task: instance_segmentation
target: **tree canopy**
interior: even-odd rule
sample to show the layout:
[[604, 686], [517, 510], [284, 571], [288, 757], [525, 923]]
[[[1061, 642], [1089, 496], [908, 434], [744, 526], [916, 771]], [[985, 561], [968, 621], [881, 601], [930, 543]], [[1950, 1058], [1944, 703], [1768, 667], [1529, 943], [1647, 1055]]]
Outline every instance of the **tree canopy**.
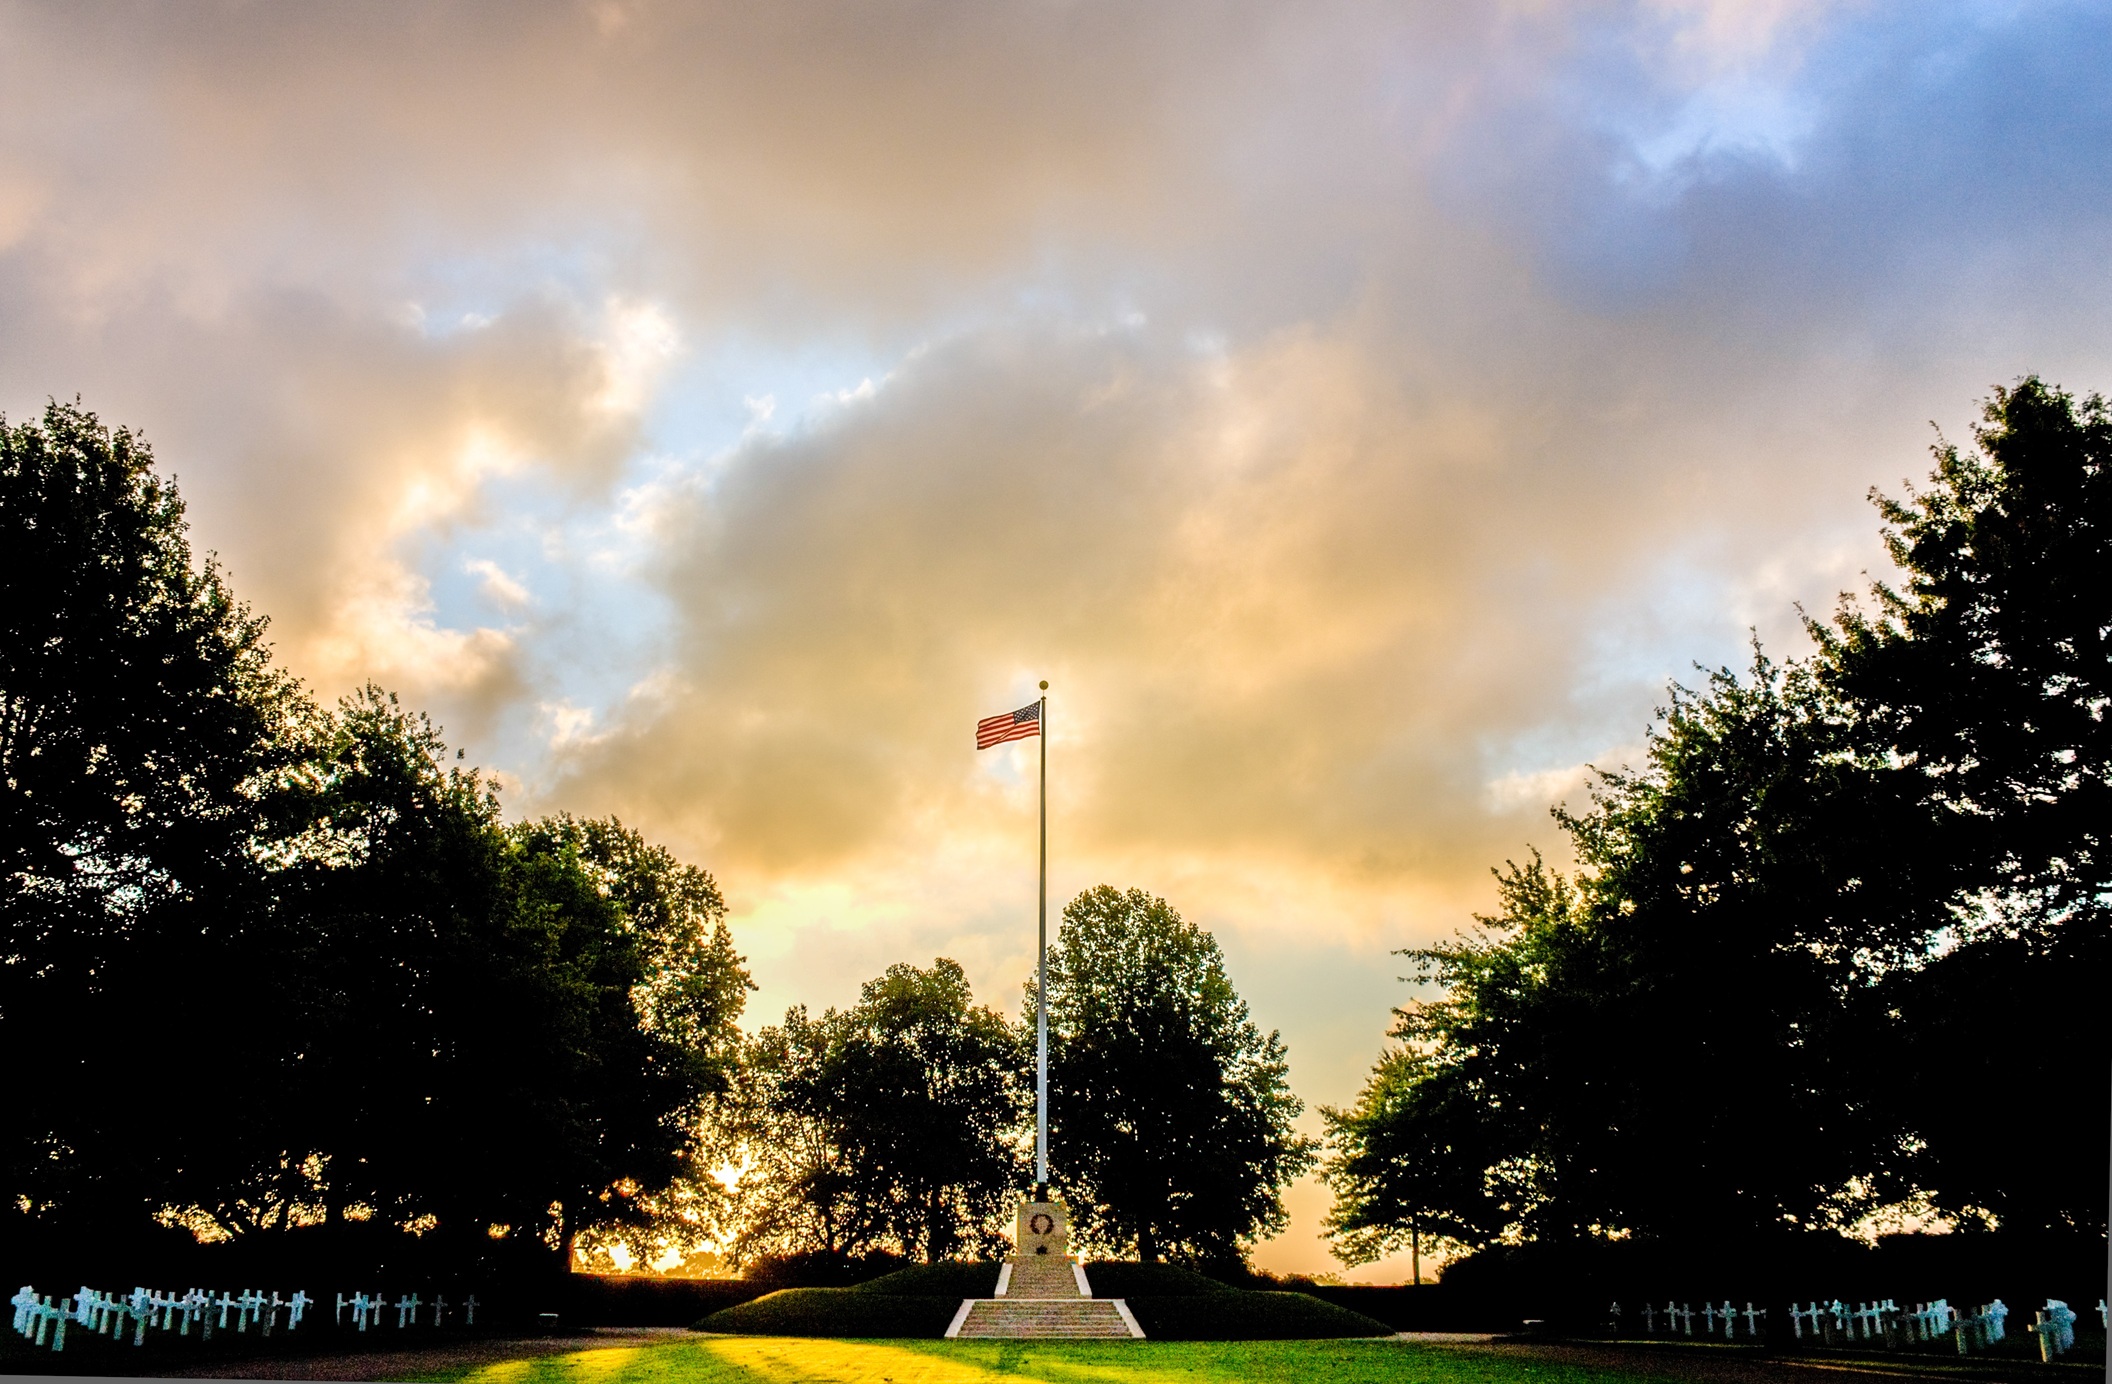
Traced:
[[451, 761], [435, 727], [372, 687], [326, 711], [272, 663], [263, 622], [235, 600], [217, 566], [193, 560], [180, 499], [139, 439], [75, 406], [52, 404], [39, 423], [0, 424], [0, 528], [14, 556], [0, 580], [0, 1043], [39, 1058], [40, 1079], [22, 1084], [0, 1152], [9, 1224], [102, 1233], [171, 1220], [217, 1237], [366, 1218], [480, 1250], [497, 1240], [562, 1251], [582, 1228], [636, 1224], [689, 1157], [702, 1100], [726, 1087], [748, 982], [713, 881], [613, 820], [506, 823], [484, 779]]
[[[1391, 1047], [1352, 1107], [1329, 1111], [1333, 1235], [1352, 1263], [1377, 1257], [1421, 1229], [1467, 1247], [1517, 1239], [1748, 1234], [1847, 1226], [1880, 1205], [1921, 1199], [1972, 1224], [2037, 1228], [2102, 1224], [2107, 1114], [2101, 1059], [2112, 1030], [2091, 992], [2103, 983], [2112, 901], [2104, 851], [2112, 615], [2108, 409], [2028, 379], [1990, 401], [1972, 454], [1943, 443], [1929, 492], [1879, 504], [1904, 581], [1811, 626], [1814, 655], [1781, 665], [1757, 651], [1745, 676], [1718, 670], [1698, 692], [1675, 687], [1637, 770], [1601, 773], [1588, 811], [1556, 811], [1578, 864], [1567, 877], [1533, 858], [1498, 870], [1499, 910], [1456, 941], [1408, 953], [1440, 996], [1400, 1009]], [[2060, 1092], [2034, 1107], [2047, 1140], [2010, 1140], [1974, 1113], [1987, 1092]]]
[[[154, 1073], [171, 1055], [146, 1035], [181, 1035], [200, 1052], [242, 1052], [239, 1012], [195, 1000], [220, 990], [256, 994], [268, 987], [272, 903], [254, 846], [274, 833], [304, 706], [292, 682], [272, 667], [262, 622], [235, 601], [217, 567], [192, 563], [180, 497], [156, 476], [146, 443], [74, 406], [52, 405], [39, 424], [0, 425], [0, 528], [10, 559], [0, 570], [0, 1044], [40, 1060], [40, 1078], [19, 1084], [1, 1159], [9, 1202], [85, 1222], [134, 1220], [153, 1210], [157, 1183], [175, 1175], [185, 1158], [161, 1131], [180, 1131], [193, 1147], [242, 1107], [233, 1092]], [[116, 1073], [138, 1072], [123, 1102], [103, 1098]]]
[[[1048, 958], [1050, 1171], [1071, 1205], [1079, 1239], [1088, 1246], [1149, 1261], [1170, 1258], [1237, 1263], [1255, 1240], [1287, 1224], [1280, 1192], [1313, 1161], [1312, 1146], [1292, 1126], [1303, 1105], [1289, 1090], [1285, 1050], [1277, 1033], [1262, 1034], [1233, 987], [1214, 939], [1158, 897], [1101, 884], [1070, 901]], [[1024, 1023], [1032, 1030], [1035, 998], [1028, 982]]]
[[730, 1104], [728, 1159], [741, 1169], [741, 1257], [815, 1255], [846, 1257], [880, 1253], [928, 1262], [1000, 1250], [1011, 1198], [1024, 1182], [1023, 1122], [1026, 1105], [1020, 1037], [1000, 1014], [976, 1005], [960, 964], [940, 957], [926, 970], [899, 963], [862, 987], [858, 1005], [812, 1018], [802, 1006], [759, 1033], [749, 1048], [740, 1091]]
[[[1910, 821], [1930, 889], [1952, 913], [1925, 964], [1901, 969], [1883, 989], [1896, 1045], [1893, 1125], [1904, 1132], [1903, 1177], [1964, 1225], [2048, 1229], [2103, 1226], [2108, 1123], [2102, 1058], [2112, 1044], [2103, 996], [2112, 965], [2112, 493], [2112, 408], [2028, 378], [1990, 399], [1972, 451], [1941, 443], [1928, 490], [1878, 502], [1903, 586], [1877, 586], [1870, 611], [1845, 606], [1830, 629], [1813, 622], [1821, 677], [1855, 714], [1854, 745], [1872, 772], [1918, 809]], [[2031, 1091], [2034, 1138], [2020, 1141], [1960, 1091]]]

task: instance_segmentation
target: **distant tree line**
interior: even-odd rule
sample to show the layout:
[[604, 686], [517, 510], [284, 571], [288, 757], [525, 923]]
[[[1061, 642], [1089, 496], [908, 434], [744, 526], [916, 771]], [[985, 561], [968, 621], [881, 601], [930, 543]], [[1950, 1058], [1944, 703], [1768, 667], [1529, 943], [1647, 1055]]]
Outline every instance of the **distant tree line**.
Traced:
[[[991, 1254], [1031, 1173], [1031, 996], [1023, 1024], [976, 1004], [958, 963], [889, 967], [847, 1011], [796, 1009], [750, 1036], [738, 1024], [751, 986], [714, 879], [613, 819], [507, 821], [488, 781], [448, 751], [432, 723], [374, 686], [325, 708], [272, 662], [264, 625], [190, 549], [182, 502], [138, 436], [56, 403], [38, 421], [0, 428], [0, 789], [0, 1049], [9, 1061], [9, 1116], [0, 1137], [0, 1245], [128, 1243], [156, 1225], [239, 1242], [357, 1227], [419, 1239], [427, 1260], [561, 1264], [720, 1247], [731, 1262]], [[1067, 907], [1051, 959], [1053, 1145], [1084, 1243], [1103, 1252], [1231, 1262], [1283, 1221], [1280, 1189], [1312, 1161], [1278, 1039], [1253, 1025], [1210, 936], [1149, 895], [1099, 888]]]
[[1806, 658], [1711, 673], [1698, 691], [1677, 687], [1649, 735], [1643, 767], [1599, 774], [1588, 809], [1555, 812], [1576, 862], [1567, 873], [1534, 856], [1498, 870], [1499, 909], [1458, 940], [1406, 953], [1438, 993], [1402, 1008], [1388, 1048], [1354, 1104], [1327, 1113], [1335, 1243], [1350, 1263], [1436, 1240], [1456, 1250], [1534, 1242], [1735, 1240], [1844, 1229], [1887, 1206], [1974, 1230], [2101, 1234], [2105, 1226], [2112, 944], [2112, 410], [2030, 379], [1993, 395], [1972, 451], [1941, 444], [1928, 490], [1878, 502], [1901, 581], [1806, 625], [1816, 649]]
[[[857, 1006], [813, 1017], [798, 1007], [750, 1041], [732, 1091], [715, 1102], [723, 1114], [709, 1122], [719, 1160], [745, 1170], [729, 1198], [730, 1242], [742, 1259], [886, 1255], [931, 1261], [1002, 1254], [1019, 1195], [1031, 1180], [1035, 995], [1030, 979], [1017, 1023], [974, 1003], [959, 964], [941, 958], [927, 971], [899, 964], [865, 986]], [[1072, 1206], [1075, 1240], [1089, 1253], [1236, 1268], [1254, 1241], [1285, 1226], [1281, 1189], [1314, 1162], [1314, 1143], [1292, 1129], [1303, 1105], [1290, 1093], [1282, 1041], [1254, 1026], [1210, 935], [1144, 891], [1095, 887], [1068, 903], [1049, 957], [1050, 1137], [1054, 1191]]]

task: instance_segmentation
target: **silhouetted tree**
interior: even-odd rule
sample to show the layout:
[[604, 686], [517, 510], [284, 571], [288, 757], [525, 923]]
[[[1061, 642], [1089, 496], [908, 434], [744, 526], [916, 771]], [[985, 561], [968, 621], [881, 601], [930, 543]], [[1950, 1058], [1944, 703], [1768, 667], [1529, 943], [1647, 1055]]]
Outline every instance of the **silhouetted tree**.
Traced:
[[[1990, 403], [1978, 457], [1940, 446], [1932, 490], [1906, 505], [1880, 500], [1907, 589], [1876, 588], [1877, 614], [1846, 606], [1809, 661], [1777, 667], [1757, 652], [1747, 678], [1718, 671], [1699, 694], [1675, 688], [1639, 771], [1601, 774], [1589, 812], [1556, 811], [1576, 850], [1577, 876], [1563, 880], [1534, 860], [1499, 872], [1501, 910], [1460, 941], [1410, 952], [1443, 996], [1402, 1009], [1391, 1049], [1354, 1107], [1330, 1113], [1334, 1233], [1352, 1260], [1391, 1249], [1419, 1222], [1468, 1244], [1636, 1233], [1678, 1238], [1835, 1226], [1914, 1190], [1976, 1223], [2035, 1227], [2102, 1223], [2107, 1115], [2100, 1060], [2112, 1028], [2088, 995], [2104, 979], [2112, 885], [2104, 859], [2112, 586], [2107, 580], [2107, 410], [2028, 381]], [[2046, 1139], [2019, 1140], [1957, 1095], [1963, 1089], [2058, 1092], [2037, 1109]]]
[[941, 957], [925, 970], [899, 963], [862, 987], [858, 1005], [810, 1019], [803, 1007], [789, 1011], [783, 1025], [763, 1030], [750, 1050], [734, 1157], [744, 1160], [742, 1242], [746, 1255], [815, 1253], [844, 1256], [880, 1251], [929, 1262], [1001, 1248], [1009, 1197], [1026, 1178], [1021, 1142], [1025, 1106], [1019, 1038], [999, 1014], [976, 1005], [960, 964]]
[[[1051, 1176], [1068, 1199], [1084, 1243], [1150, 1261], [1169, 1257], [1223, 1263], [1238, 1262], [1255, 1239], [1284, 1227], [1282, 1189], [1313, 1162], [1313, 1145], [1291, 1127], [1303, 1106], [1288, 1089], [1286, 1057], [1277, 1033], [1261, 1034], [1233, 988], [1214, 938], [1153, 895], [1101, 885], [1070, 901], [1049, 958]], [[1033, 1025], [1034, 990], [1028, 982], [1024, 1023]]]
[[484, 1249], [495, 1236], [560, 1251], [580, 1229], [650, 1221], [658, 1192], [685, 1170], [703, 1099], [727, 1085], [747, 983], [714, 883], [616, 823], [561, 819], [508, 827], [482, 778], [451, 764], [434, 727], [371, 687], [326, 715], [271, 664], [260, 621], [235, 602], [217, 568], [193, 563], [179, 501], [137, 438], [56, 404], [38, 425], [0, 426], [0, 527], [12, 559], [0, 573], [0, 1040], [39, 1065], [13, 1098], [0, 1163], [11, 1223], [102, 1236], [167, 1218], [236, 1236], [361, 1216]]
[[51, 404], [39, 422], [0, 427], [0, 757], [0, 1046], [34, 1065], [35, 1076], [14, 1083], [0, 1159], [7, 1210], [86, 1227], [145, 1223], [174, 1173], [201, 1161], [225, 1161], [228, 1141], [242, 1139], [240, 1073], [269, 1076], [274, 1064], [243, 1041], [251, 1024], [274, 1024], [267, 964], [274, 924], [259, 843], [274, 835], [280, 785], [299, 753], [289, 729], [307, 710], [292, 682], [271, 666], [262, 622], [234, 600], [216, 566], [193, 563], [179, 495], [155, 475], [147, 444], [75, 405]]
[[975, 1005], [964, 971], [955, 961], [939, 957], [927, 971], [899, 963], [861, 989], [860, 1002], [845, 1014], [822, 1078], [846, 1097], [844, 1141], [856, 1174], [857, 1199], [880, 1244], [905, 1256], [936, 1262], [969, 1251], [1001, 1251], [1010, 1201], [1029, 1176], [1021, 1144], [1028, 1093], [1022, 1075], [1020, 1038], [997, 1012]]
[[642, 1224], [650, 1209], [638, 1200], [686, 1171], [684, 1148], [703, 1098], [725, 1088], [748, 978], [732, 948], [715, 884], [617, 824], [561, 818], [508, 828], [479, 775], [452, 766], [433, 726], [371, 688], [342, 705], [323, 755], [305, 861], [289, 873], [288, 904], [304, 922], [301, 1146], [284, 1161], [308, 1170], [299, 1196], [335, 1220], [354, 1208], [465, 1240], [512, 1235], [565, 1244], [582, 1228]]
[[870, 1249], [873, 1224], [860, 1210], [855, 1193], [856, 1177], [839, 1108], [842, 1096], [824, 1076], [836, 1021], [833, 1012], [816, 1021], [802, 1005], [788, 1009], [781, 1024], [764, 1026], [745, 1047], [731, 1093], [720, 1101], [706, 1124], [719, 1159], [739, 1169], [734, 1256], [741, 1263], [764, 1257], [810, 1254], [841, 1258]]
[[[1905, 1176], [1968, 1226], [2103, 1229], [2108, 1148], [2104, 1054], [2112, 1049], [2112, 1021], [2102, 997], [2112, 974], [2112, 476], [2112, 410], [2096, 395], [2082, 401], [2033, 377], [1993, 394], [1970, 452], [1941, 442], [1930, 487], [1902, 502], [1877, 497], [1903, 587], [1875, 586], [1871, 612], [1845, 603], [1831, 629], [1813, 622], [1821, 676], [1856, 712], [1857, 749], [1873, 773], [1921, 800], [1920, 848], [1954, 862], [1952, 948], [1896, 975], [1887, 987], [1902, 1047], [1891, 1083], [1906, 1149]], [[2036, 1091], [2027, 1136], [1957, 1096], [1968, 1090]]]

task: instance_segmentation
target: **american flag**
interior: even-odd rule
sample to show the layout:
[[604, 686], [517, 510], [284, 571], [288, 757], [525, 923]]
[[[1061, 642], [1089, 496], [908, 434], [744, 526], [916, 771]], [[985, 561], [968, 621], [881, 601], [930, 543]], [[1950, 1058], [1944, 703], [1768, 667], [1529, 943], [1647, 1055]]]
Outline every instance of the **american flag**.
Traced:
[[1006, 742], [1040, 735], [1040, 703], [1037, 701], [1015, 711], [986, 718], [978, 722], [977, 730], [977, 750]]

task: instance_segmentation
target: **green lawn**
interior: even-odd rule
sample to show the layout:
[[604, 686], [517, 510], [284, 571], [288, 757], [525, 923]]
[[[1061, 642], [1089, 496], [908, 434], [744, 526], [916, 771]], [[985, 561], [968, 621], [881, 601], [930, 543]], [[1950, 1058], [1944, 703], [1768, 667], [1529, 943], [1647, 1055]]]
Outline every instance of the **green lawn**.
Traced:
[[807, 1381], [834, 1384], [1273, 1384], [1523, 1384], [1609, 1384], [1633, 1384], [1636, 1376], [1431, 1346], [1364, 1340], [1238, 1342], [981, 1342], [817, 1339], [777, 1337], [703, 1337], [693, 1341], [588, 1350], [419, 1377], [471, 1384], [792, 1384]]

